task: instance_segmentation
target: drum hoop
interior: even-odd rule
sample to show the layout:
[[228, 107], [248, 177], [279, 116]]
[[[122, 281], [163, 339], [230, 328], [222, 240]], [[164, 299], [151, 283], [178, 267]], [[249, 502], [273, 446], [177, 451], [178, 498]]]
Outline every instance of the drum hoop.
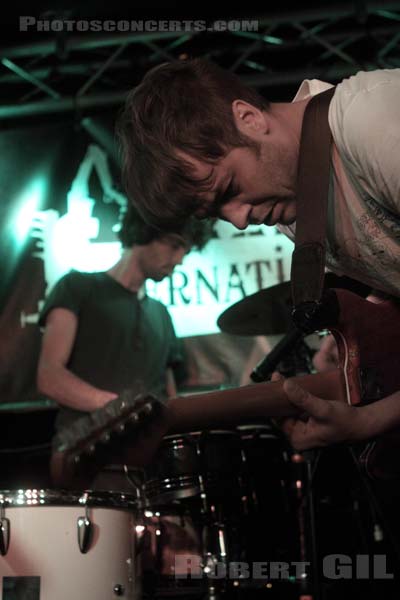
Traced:
[[238, 433], [235, 429], [214, 429], [210, 430], [206, 429], [205, 430], [201, 430], [184, 433], [180, 433], [164, 436], [163, 441], [166, 441], [183, 438], [197, 438], [202, 436], [213, 435], [227, 435], [225, 434], [231, 435], [237, 437]]
[[266, 431], [273, 431], [273, 427], [270, 425], [261, 423], [259, 424], [249, 424], [241, 425], [237, 426], [237, 430], [240, 432], [244, 432], [257, 430]]
[[106, 491], [96, 491], [90, 490], [78, 491], [43, 489], [21, 489], [17, 490], [0, 490], [0, 507], [13, 507], [17, 508], [22, 507], [59, 506], [70, 506], [116, 508], [131, 510], [137, 508], [137, 497], [130, 494], [120, 492]]

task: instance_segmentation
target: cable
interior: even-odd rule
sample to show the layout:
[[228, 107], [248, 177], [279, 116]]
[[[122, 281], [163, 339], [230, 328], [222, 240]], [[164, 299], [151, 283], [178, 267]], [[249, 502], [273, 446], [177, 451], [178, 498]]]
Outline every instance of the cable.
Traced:
[[0, 449], [0, 454], [18, 454], [26, 452], [31, 452], [39, 450], [50, 450], [51, 448], [51, 443], [48, 443], [44, 444], [40, 444], [32, 446], [13, 448], [4, 448]]

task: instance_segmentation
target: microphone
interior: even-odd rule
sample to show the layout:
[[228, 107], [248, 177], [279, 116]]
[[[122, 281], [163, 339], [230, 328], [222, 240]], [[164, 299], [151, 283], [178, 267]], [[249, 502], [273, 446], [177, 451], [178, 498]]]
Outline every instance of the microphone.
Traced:
[[303, 331], [297, 327], [293, 327], [268, 354], [254, 369], [250, 375], [250, 378], [255, 382], [261, 382], [269, 380], [272, 374], [276, 369], [277, 366], [287, 354], [293, 350], [304, 335]]

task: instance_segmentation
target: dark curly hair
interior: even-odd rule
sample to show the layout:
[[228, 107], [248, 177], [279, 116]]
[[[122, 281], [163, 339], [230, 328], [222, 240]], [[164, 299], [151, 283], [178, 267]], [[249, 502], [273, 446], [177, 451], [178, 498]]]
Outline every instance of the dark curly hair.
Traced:
[[146, 245], [155, 239], [159, 239], [171, 234], [177, 234], [183, 238], [189, 247], [201, 250], [211, 238], [215, 236], [213, 220], [204, 220], [200, 221], [194, 218], [189, 218], [183, 221], [177, 221], [175, 226], [170, 225], [161, 229], [146, 223], [131, 204], [124, 214], [118, 236], [124, 248], [129, 248], [134, 245]]

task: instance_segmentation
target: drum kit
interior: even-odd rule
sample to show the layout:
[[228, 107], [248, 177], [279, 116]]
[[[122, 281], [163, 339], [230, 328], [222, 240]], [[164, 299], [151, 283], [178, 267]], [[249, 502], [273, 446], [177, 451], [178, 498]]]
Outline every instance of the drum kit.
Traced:
[[[290, 480], [290, 449], [269, 423], [260, 423], [241, 426], [228, 430], [211, 430], [168, 436], [163, 441], [155, 458], [146, 471], [143, 492], [152, 514], [158, 516], [158, 527], [151, 531], [153, 538], [151, 546], [158, 558], [157, 567], [147, 574], [159, 596], [167, 595], [182, 589], [204, 598], [225, 597], [260, 584], [252, 580], [229, 576], [229, 564], [251, 564], [255, 561], [289, 560], [290, 549], [294, 561], [296, 550], [293, 546], [296, 524], [292, 519]], [[177, 538], [171, 530], [171, 517], [175, 518], [174, 527]]]
[[[165, 436], [151, 462], [131, 477], [126, 469], [129, 486], [122, 491], [89, 491], [79, 492], [43, 489], [23, 489], [0, 492], [0, 574], [2, 578], [2, 600], [108, 600], [119, 597], [131, 600], [170, 597], [196, 597], [211, 600], [218, 598], [247, 598], [250, 593], [261, 590], [271, 597], [299, 598], [301, 594], [293, 577], [278, 581], [264, 575], [258, 576], [248, 572], [254, 564], [286, 564], [307, 559], [304, 547], [304, 503], [307, 484], [302, 457], [294, 452], [271, 421], [245, 423], [229, 428], [194, 431]], [[289, 291], [288, 284], [281, 284], [247, 298], [224, 313], [219, 320], [220, 328], [229, 333], [257, 335], [283, 333], [288, 325], [287, 310]], [[280, 586], [285, 589], [274, 596], [272, 590]]]
[[87, 492], [81, 493], [35, 489], [23, 489], [0, 493], [1, 518], [0, 559], [0, 570], [3, 583], [2, 600], [35, 600], [108, 599], [119, 597], [137, 600], [137, 575], [136, 568], [137, 524], [135, 499], [115, 492]]

